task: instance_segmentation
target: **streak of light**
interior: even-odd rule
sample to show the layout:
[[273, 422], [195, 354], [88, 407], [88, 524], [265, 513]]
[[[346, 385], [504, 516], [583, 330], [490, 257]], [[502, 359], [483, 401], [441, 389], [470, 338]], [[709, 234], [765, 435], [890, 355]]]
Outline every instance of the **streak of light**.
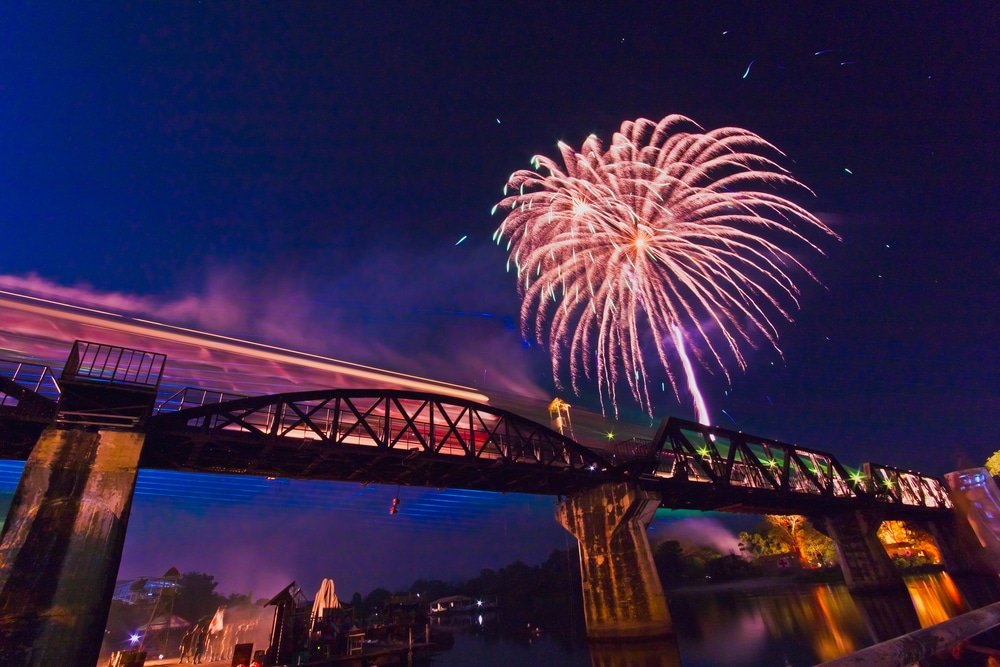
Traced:
[[751, 60], [742, 76], [742, 79], [746, 79], [748, 76], [753, 65], [756, 61], [755, 60]]
[[683, 335], [679, 327], [673, 325], [672, 332], [675, 346], [679, 354], [685, 374], [687, 379], [689, 391], [694, 399], [698, 420], [702, 425], [710, 426], [708, 411], [697, 384], [697, 380], [692, 366], [688, 357], [684, 343]]
[[[139, 508], [153, 505], [159, 513], [166, 503], [180, 512], [202, 512], [209, 508], [272, 510], [280, 513], [304, 510], [336, 511], [354, 519], [389, 525], [394, 522], [385, 515], [383, 504], [393, 485], [371, 485], [360, 487], [355, 483], [325, 482], [281, 479], [273, 481], [258, 477], [180, 472], [142, 469], [138, 477], [135, 492]], [[402, 491], [406, 509], [397, 518], [405, 517], [407, 526], [428, 530], [449, 530], [457, 528], [473, 528], [484, 520], [505, 515], [512, 502], [517, 503], [523, 495], [458, 489], [435, 490], [423, 487], [407, 487]], [[21, 461], [0, 461], [0, 494], [13, 492], [24, 466]], [[533, 505], [550, 503], [533, 496], [523, 496], [523, 501]]]
[[463, 235], [455, 244], [455, 246], [458, 246], [459, 245], [467, 239], [468, 237], [467, 235]]
[[0, 290], [0, 306], [49, 318], [58, 318], [123, 333], [194, 346], [209, 350], [215, 350], [273, 362], [339, 374], [358, 379], [414, 390], [448, 395], [484, 403], [489, 401], [489, 397], [471, 388], [412, 375], [389, 371], [319, 355], [198, 330], [139, 318], [131, 318], [55, 301]]

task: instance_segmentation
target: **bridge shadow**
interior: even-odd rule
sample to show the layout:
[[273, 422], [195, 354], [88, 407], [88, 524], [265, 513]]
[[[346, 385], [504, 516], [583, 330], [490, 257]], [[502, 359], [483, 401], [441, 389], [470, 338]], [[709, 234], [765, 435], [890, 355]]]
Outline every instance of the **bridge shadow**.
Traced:
[[864, 621], [873, 642], [878, 643], [909, 633], [920, 628], [920, 623], [910, 594], [905, 591], [899, 592], [883, 592], [876, 594], [865, 594], [855, 593], [851, 596]]

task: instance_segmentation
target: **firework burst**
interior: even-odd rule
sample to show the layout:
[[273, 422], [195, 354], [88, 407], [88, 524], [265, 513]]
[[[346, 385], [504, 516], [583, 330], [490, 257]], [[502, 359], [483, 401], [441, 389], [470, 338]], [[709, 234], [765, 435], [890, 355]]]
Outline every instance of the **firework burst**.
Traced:
[[[656, 364], [663, 368], [676, 396], [680, 396], [674, 366], [681, 359], [695, 404], [701, 404], [685, 348], [690, 347], [703, 367], [717, 367], [729, 379], [728, 362], [746, 368], [745, 350], [761, 338], [777, 349], [778, 322], [791, 319], [788, 306], [799, 307], [794, 274], [813, 275], [782, 245], [788, 241], [822, 252], [806, 234], [836, 235], [812, 213], [777, 193], [786, 189], [812, 194], [774, 160], [784, 154], [756, 134], [736, 127], [705, 131], [687, 117], [673, 115], [656, 122], [645, 119], [624, 122], [607, 147], [592, 134], [577, 152], [562, 142], [558, 143], [563, 165], [542, 155], [532, 158], [532, 170], [516, 170], [505, 185], [503, 199], [493, 208], [507, 214], [493, 236], [498, 245], [506, 241], [508, 271], [515, 270], [522, 299], [521, 330], [549, 347], [557, 386], [568, 362], [572, 390], [579, 394], [582, 377], [596, 381], [603, 410], [607, 401], [618, 412], [617, 390], [624, 382], [634, 399], [652, 415], [648, 374]], [[702, 403], [698, 418], [708, 421]]]

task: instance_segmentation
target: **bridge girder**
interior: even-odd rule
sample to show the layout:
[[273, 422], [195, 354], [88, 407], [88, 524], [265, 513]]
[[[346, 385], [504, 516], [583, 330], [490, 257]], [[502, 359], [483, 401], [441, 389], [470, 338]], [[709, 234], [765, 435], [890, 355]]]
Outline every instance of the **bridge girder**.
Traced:
[[615, 472], [613, 466], [599, 454], [542, 425], [506, 411], [459, 398], [410, 391], [331, 389], [245, 398], [155, 415], [146, 424], [148, 436], [142, 463], [153, 467], [331, 480], [542, 493], [570, 493], [599, 483]]
[[[186, 408], [184, 390], [167, 400], [160, 412], [149, 419], [147, 446], [141, 465], [154, 468], [297, 478], [551, 494], [571, 494], [611, 480], [632, 478], [644, 488], [661, 494], [663, 507], [759, 513], [817, 514], [862, 508], [876, 509], [886, 518], [925, 518], [951, 511], [952, 505], [943, 481], [933, 476], [869, 462], [850, 472], [832, 454], [675, 418], [665, 419], [653, 439], [622, 442], [616, 455], [610, 459], [546, 427], [508, 411], [454, 397], [390, 389], [357, 390], [329, 389], [252, 397], [235, 396], [198, 390], [200, 404]], [[0, 457], [25, 459], [40, 431], [55, 415], [56, 402], [0, 374]], [[34, 374], [44, 379], [48, 368]]]
[[899, 519], [927, 517], [952, 511], [953, 506], [944, 481], [934, 476], [867, 462], [858, 471], [849, 471], [830, 453], [672, 417], [664, 419], [652, 441], [631, 441], [615, 462], [639, 474], [643, 487], [659, 489], [665, 507], [780, 514], [815, 514], [871, 508], [885, 518]]

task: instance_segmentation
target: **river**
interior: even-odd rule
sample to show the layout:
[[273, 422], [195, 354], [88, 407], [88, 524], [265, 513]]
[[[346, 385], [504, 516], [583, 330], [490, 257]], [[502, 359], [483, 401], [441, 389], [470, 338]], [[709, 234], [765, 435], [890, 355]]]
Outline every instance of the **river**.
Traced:
[[499, 620], [473, 618], [469, 628], [456, 632], [454, 649], [435, 656], [434, 667], [510, 667], [526, 665], [573, 667], [624, 667], [634, 665], [646, 667], [704, 667], [805, 666], [835, 658], [909, 630], [936, 624], [967, 609], [959, 589], [946, 573], [913, 576], [905, 579], [910, 598], [879, 597], [852, 599], [844, 584], [757, 586], [750, 588], [706, 588], [667, 592], [677, 640], [644, 645], [626, 644], [587, 646], [579, 622], [555, 635], [545, 632], [545, 619], [537, 621], [542, 631], [536, 636], [525, 627], [510, 627]]

